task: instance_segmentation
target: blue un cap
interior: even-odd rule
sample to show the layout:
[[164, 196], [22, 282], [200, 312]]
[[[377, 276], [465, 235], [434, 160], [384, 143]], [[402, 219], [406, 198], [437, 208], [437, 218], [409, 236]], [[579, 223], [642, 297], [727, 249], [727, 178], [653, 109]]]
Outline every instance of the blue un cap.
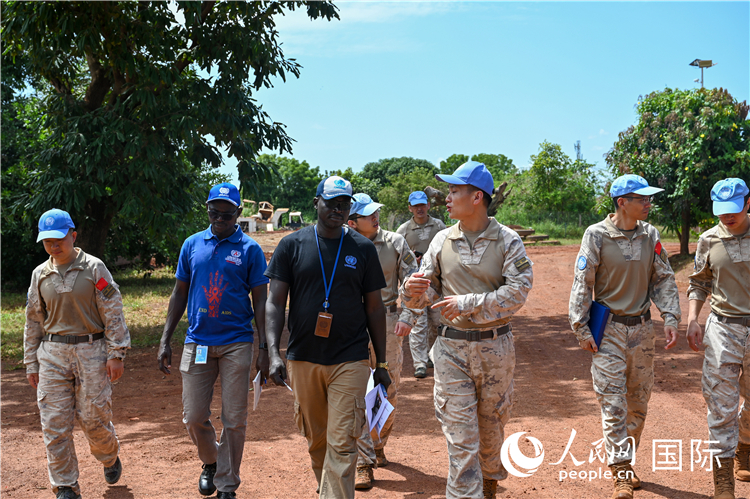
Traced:
[[69, 214], [65, 211], [58, 209], [51, 209], [43, 214], [40, 218], [38, 224], [39, 234], [36, 242], [38, 242], [44, 239], [61, 239], [67, 236], [68, 229], [76, 228]]
[[470, 185], [482, 190], [491, 196], [494, 190], [494, 181], [492, 176], [484, 164], [474, 161], [468, 161], [459, 167], [452, 175], [442, 174], [435, 174], [436, 178], [440, 181], [456, 185]]
[[713, 201], [713, 211], [714, 215], [719, 215], [739, 213], [744, 209], [744, 198], [749, 192], [747, 185], [742, 179], [736, 178], [728, 178], [719, 181], [714, 185], [711, 191], [711, 198]]
[[350, 211], [350, 216], [352, 215], [369, 216], [379, 209], [384, 205], [373, 201], [370, 196], [364, 193], [358, 193], [353, 195], [354, 202]]
[[428, 204], [428, 199], [426, 193], [422, 191], [413, 191], [409, 196], [408, 200], [410, 205], [413, 206], [421, 204]]
[[650, 196], [665, 190], [663, 189], [649, 186], [647, 181], [643, 177], [632, 174], [628, 174], [618, 177], [612, 184], [610, 190], [610, 196], [613, 198], [622, 196], [633, 193], [645, 196]]
[[316, 194], [316, 197], [321, 197], [327, 200], [341, 196], [345, 196], [352, 197], [352, 192], [353, 192], [351, 184], [348, 180], [338, 176], [330, 176], [319, 183]]
[[239, 208], [241, 202], [239, 190], [235, 185], [225, 182], [226, 183], [221, 183], [214, 186], [210, 189], [209, 195], [206, 203], [218, 200], [226, 201]]

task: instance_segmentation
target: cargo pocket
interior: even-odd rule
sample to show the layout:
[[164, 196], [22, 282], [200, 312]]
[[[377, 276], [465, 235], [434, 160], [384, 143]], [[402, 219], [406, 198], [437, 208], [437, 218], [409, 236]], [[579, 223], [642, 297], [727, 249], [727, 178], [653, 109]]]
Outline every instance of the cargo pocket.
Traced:
[[305, 420], [299, 404], [296, 401], [294, 404], [294, 419], [297, 426], [300, 432], [303, 437], [307, 437], [305, 425]]
[[39, 408], [41, 409], [43, 404], [45, 403], [44, 401], [48, 393], [40, 389], [37, 389], [37, 403]]
[[362, 434], [364, 426], [367, 420], [365, 412], [366, 410], [366, 405], [364, 397], [355, 397], [354, 418], [354, 423], [351, 430], [350, 435], [355, 438], [359, 438]]

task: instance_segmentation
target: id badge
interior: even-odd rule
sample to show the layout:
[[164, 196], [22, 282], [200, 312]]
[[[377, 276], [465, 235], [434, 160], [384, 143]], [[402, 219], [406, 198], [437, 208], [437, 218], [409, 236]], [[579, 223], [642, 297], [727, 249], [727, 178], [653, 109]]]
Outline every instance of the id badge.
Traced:
[[329, 335], [333, 318], [332, 314], [324, 312], [319, 312], [315, 331], [315, 335], [321, 337], [327, 338]]
[[196, 348], [195, 364], [207, 364], [207, 357], [208, 347], [206, 346], [198, 345]]

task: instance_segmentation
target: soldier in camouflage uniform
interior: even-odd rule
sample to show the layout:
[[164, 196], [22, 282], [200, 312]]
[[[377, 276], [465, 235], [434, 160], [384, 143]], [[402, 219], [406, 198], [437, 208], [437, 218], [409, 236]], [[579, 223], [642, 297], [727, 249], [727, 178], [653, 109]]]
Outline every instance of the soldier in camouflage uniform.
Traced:
[[[417, 258], [417, 265], [421, 263], [422, 256], [426, 253], [433, 238], [440, 231], [446, 228], [445, 224], [440, 220], [429, 216], [430, 204], [426, 194], [422, 191], [414, 191], [408, 196], [409, 210], [413, 216], [410, 220], [399, 226], [396, 232], [404, 237]], [[440, 320], [440, 311], [427, 307], [418, 319], [409, 337], [409, 343], [413, 361], [414, 373], [415, 378], [425, 378], [427, 374], [427, 368], [432, 366], [428, 353], [435, 340]]]
[[[659, 232], [651, 225], [644, 222], [649, 213], [652, 195], [664, 190], [649, 186], [644, 178], [634, 175], [624, 175], [614, 181], [609, 192], [617, 210], [602, 221], [587, 228], [583, 237], [577, 260], [574, 280], [569, 303], [569, 320], [581, 347], [593, 353], [591, 372], [595, 391], [600, 404], [607, 459], [614, 478], [613, 499], [632, 499], [634, 488], [640, 487], [640, 481], [632, 470], [631, 464], [643, 430], [654, 377], [653, 371], [655, 336], [649, 308], [652, 300], [661, 312], [667, 344], [666, 349], [676, 344], [678, 324], [681, 316], [678, 291], [666, 251], [661, 245]], [[593, 339], [588, 323], [593, 299], [611, 311], [599, 347]]]
[[[351, 228], [371, 240], [375, 245], [386, 282], [386, 287], [380, 290], [386, 311], [386, 361], [392, 382], [387, 391], [387, 399], [397, 409], [400, 378], [403, 362], [403, 336], [408, 335], [415, 319], [414, 313], [405, 308], [399, 315], [396, 303], [398, 296], [399, 283], [403, 283], [407, 277], [418, 270], [416, 258], [403, 237], [393, 232], [383, 230], [379, 225], [379, 211], [383, 204], [373, 202], [367, 194], [359, 193], [353, 195], [354, 201], [350, 213], [348, 224]], [[379, 440], [374, 445], [373, 436], [377, 439], [378, 435], [376, 431], [371, 434], [367, 425], [357, 443], [359, 453], [355, 489], [370, 489], [373, 485], [373, 467], [385, 466], [389, 463], [383, 451], [393, 426], [396, 411], [394, 410], [381, 430]], [[374, 351], [371, 346], [370, 364], [373, 369], [376, 363]]]
[[[693, 350], [698, 351], [704, 342], [706, 347], [703, 368], [702, 387], [708, 410], [709, 440], [717, 442], [711, 445], [719, 461], [713, 466], [715, 499], [734, 499], [734, 477], [742, 481], [750, 481], [750, 407], [747, 400], [750, 395], [750, 380], [744, 369], [750, 369], [750, 347], [747, 342], [750, 332], [750, 221], [748, 214], [750, 199], [748, 188], [743, 179], [729, 178], [716, 183], [712, 189], [713, 213], [719, 217], [721, 223], [701, 234], [695, 256], [695, 271], [691, 274], [689, 289], [688, 343]], [[706, 324], [705, 338], [697, 319], [708, 294], [711, 294], [711, 312]], [[738, 413], [740, 395], [744, 401]], [[734, 476], [731, 469], [734, 456]]]
[[28, 293], [24, 334], [24, 359], [28, 381], [37, 391], [37, 398], [47, 455], [49, 478], [57, 499], [80, 499], [79, 474], [73, 438], [73, 419], [78, 419], [95, 458], [103, 463], [105, 480], [112, 485], [119, 480], [122, 470], [119, 454], [119, 444], [112, 421], [111, 382], [117, 380], [124, 371], [123, 360], [130, 345], [130, 336], [123, 317], [121, 296], [117, 285], [102, 261], [73, 246], [77, 235], [69, 213], [54, 208], [40, 217], [38, 241], [42, 241], [50, 259], [34, 269]]
[[446, 208], [459, 223], [438, 233], [423, 258], [419, 273], [413, 274], [402, 288], [402, 305], [418, 310], [430, 304], [435, 308], [441, 308], [441, 325], [432, 352], [435, 369], [434, 401], [436, 414], [447, 440], [450, 464], [446, 493], [446, 498], [495, 498], [498, 481], [508, 477], [499, 455], [504, 438], [504, 427], [509, 418], [513, 397], [513, 378], [515, 354], [510, 322], [512, 315], [524, 305], [533, 280], [532, 268], [522, 241], [516, 233], [486, 215], [494, 185], [492, 176], [483, 164], [471, 161], [459, 167], [453, 175], [437, 175], [437, 179], [451, 184]]

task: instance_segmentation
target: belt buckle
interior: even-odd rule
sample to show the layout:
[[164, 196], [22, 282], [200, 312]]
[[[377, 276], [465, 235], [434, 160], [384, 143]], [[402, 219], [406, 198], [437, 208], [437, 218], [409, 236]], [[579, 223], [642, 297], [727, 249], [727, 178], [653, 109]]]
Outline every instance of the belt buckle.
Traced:
[[470, 331], [466, 331], [466, 339], [469, 341], [479, 341], [481, 338], [481, 331], [471, 330]]
[[92, 334], [88, 334], [88, 343], [90, 346], [93, 342], [93, 336]]

